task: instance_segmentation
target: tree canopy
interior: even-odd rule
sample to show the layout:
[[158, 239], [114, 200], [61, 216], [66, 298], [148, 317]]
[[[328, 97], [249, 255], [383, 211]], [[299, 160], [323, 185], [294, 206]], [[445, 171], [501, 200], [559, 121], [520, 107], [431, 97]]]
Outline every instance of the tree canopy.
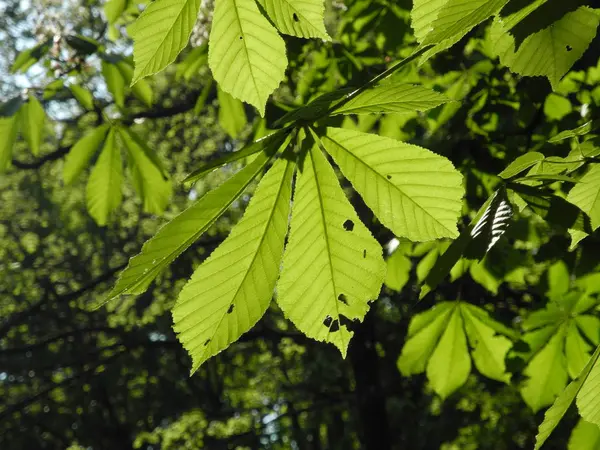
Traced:
[[82, 0], [29, 2], [22, 0], [0, 5], [0, 225], [0, 444], [1, 448], [138, 449], [432, 449], [600, 449], [600, 163], [600, 42], [596, 37], [600, 13], [594, 1], [524, 0]]

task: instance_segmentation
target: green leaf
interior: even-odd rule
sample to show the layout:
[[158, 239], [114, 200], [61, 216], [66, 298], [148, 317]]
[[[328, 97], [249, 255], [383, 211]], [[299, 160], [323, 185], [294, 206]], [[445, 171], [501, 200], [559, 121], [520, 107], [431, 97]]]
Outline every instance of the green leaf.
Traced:
[[207, 359], [223, 350], [247, 331], [262, 317], [270, 304], [279, 271], [287, 231], [294, 163], [283, 158], [276, 161], [261, 181], [242, 219], [231, 231], [228, 237], [194, 273], [183, 289], [173, 309], [174, 329], [193, 361], [192, 373]]
[[326, 136], [321, 137], [324, 147], [333, 158], [345, 176], [383, 224], [398, 236], [406, 237], [413, 241], [425, 241], [445, 237], [457, 237], [456, 223], [461, 210], [463, 192], [462, 177], [447, 159], [421, 147], [378, 136], [345, 129], [328, 128]]
[[589, 375], [583, 380], [583, 384], [576, 397], [576, 402], [579, 413], [584, 420], [600, 427], [600, 396], [597, 394], [600, 390], [600, 366], [598, 363], [598, 355], [600, 352], [600, 348], [598, 346], [587, 367], [590, 367], [590, 362], [592, 366], [589, 370]]
[[214, 78], [224, 91], [241, 100], [255, 106], [263, 117], [267, 99], [283, 80], [287, 63], [285, 44], [277, 32], [262, 15], [253, 0], [216, 0], [212, 27], [209, 39], [209, 64]]
[[176, 73], [176, 80], [180, 81], [182, 78], [189, 82], [193, 76], [198, 74], [203, 66], [207, 64], [208, 60], [208, 44], [204, 43], [203, 45], [191, 49], [182, 61], [177, 64]]
[[19, 71], [24, 73], [35, 63], [45, 55], [48, 51], [52, 42], [52, 38], [50, 38], [45, 41], [29, 49], [22, 51], [17, 57], [13, 63], [10, 70], [11, 73], [15, 73]]
[[263, 171], [278, 147], [270, 147], [261, 152], [251, 163], [217, 188], [205, 194], [202, 198], [162, 227], [156, 235], [144, 244], [140, 253], [129, 260], [128, 266], [121, 274], [115, 286], [103, 303], [124, 294], [138, 295], [144, 292], [159, 273], [186, 249], [196, 241], [227, 209], [259, 174]]
[[435, 264], [440, 254], [440, 250], [436, 247], [429, 252], [421, 259], [417, 265], [416, 270], [417, 279], [419, 283], [422, 283], [429, 273], [432, 268]]
[[219, 106], [219, 111], [218, 115], [219, 123], [224, 130], [233, 138], [237, 137], [239, 133], [243, 130], [247, 123], [245, 112], [242, 102], [234, 98], [226, 92], [222, 91], [220, 87], [217, 87], [217, 95]]
[[157, 166], [152, 159], [148, 157], [147, 152], [136, 140], [132, 139], [131, 134], [122, 128], [118, 128], [119, 134], [127, 150], [133, 165], [130, 169], [135, 188], [143, 200], [143, 211], [154, 214], [161, 214], [166, 207], [172, 194], [172, 184], [170, 179], [164, 177], [160, 166]]
[[113, 97], [116, 105], [120, 108], [124, 108], [125, 96], [125, 90], [126, 82], [123, 76], [115, 64], [102, 60], [101, 65], [102, 69], [102, 73], [109, 91]]
[[554, 93], [550, 93], [546, 98], [543, 109], [544, 113], [548, 119], [558, 121], [568, 114], [572, 112], [573, 108], [571, 103], [569, 99], [560, 95]]
[[121, 190], [122, 178], [122, 161], [119, 149], [116, 144], [116, 139], [115, 130], [111, 128], [105, 141], [103, 148], [97, 161], [90, 175], [86, 188], [87, 206], [89, 213], [98, 225], [102, 226], [106, 225], [110, 213], [116, 209], [121, 202], [122, 194]]
[[16, 115], [11, 117], [0, 117], [0, 173], [4, 172], [8, 167], [11, 161], [13, 149], [17, 134], [18, 126], [18, 119]]
[[431, 31], [426, 35], [422, 41], [422, 45], [443, 43], [443, 41], [450, 40], [456, 42], [470, 31], [470, 29], [487, 19], [499, 11], [509, 0], [449, 0], [440, 8], [436, 18], [431, 24]]
[[598, 119], [593, 121], [589, 121], [582, 125], [574, 129], [568, 130], [564, 130], [547, 141], [550, 143], [554, 143], [562, 141], [562, 140], [578, 136], [582, 136], [587, 134], [591, 132], [600, 127], [600, 119]]
[[528, 76], [547, 76], [554, 90], [556, 90], [561, 79], [571, 67], [583, 54], [595, 36], [600, 17], [593, 9], [586, 7], [581, 7], [574, 11], [567, 13], [563, 17], [546, 28], [527, 37], [515, 52], [515, 42], [513, 38], [498, 20], [494, 21], [490, 31], [490, 38], [494, 46], [495, 53], [499, 55], [501, 63], [507, 66], [514, 72]]
[[21, 130], [33, 154], [37, 156], [39, 154], [44, 128], [45, 118], [46, 116], [43, 108], [40, 103], [34, 95], [30, 95], [27, 103], [23, 105], [20, 111], [20, 116], [22, 123]]
[[325, 12], [324, 0], [305, 0], [301, 1], [293, 0], [258, 0], [261, 5], [280, 32], [294, 36], [308, 38], [320, 38], [327, 41], [331, 40], [324, 26], [324, 10]]
[[331, 115], [342, 114], [394, 113], [408, 113], [416, 111], [425, 111], [436, 107], [451, 100], [441, 94], [421, 86], [415, 85], [394, 83], [386, 85], [374, 87], [361, 93], [348, 102], [333, 111]]
[[587, 422], [584, 420], [580, 420], [574, 428], [569, 439], [568, 446], [568, 450], [598, 450], [600, 447], [600, 427], [594, 424]]
[[492, 273], [486, 268], [485, 259], [483, 261], [476, 263], [472, 264], [469, 269], [469, 272], [474, 281], [475, 281], [482, 286], [487, 290], [496, 296], [498, 293], [498, 289], [502, 281]]
[[560, 260], [549, 267], [547, 275], [549, 288], [547, 294], [551, 299], [560, 299], [569, 292], [570, 284], [570, 274], [567, 266], [565, 262]]
[[509, 179], [515, 176], [529, 168], [533, 166], [544, 159], [544, 154], [537, 152], [528, 152], [527, 154], [521, 155], [511, 162], [503, 171], [498, 174], [498, 176], [504, 179]]
[[471, 370], [471, 362], [467, 345], [467, 340], [460, 311], [460, 304], [457, 302], [452, 312], [445, 329], [428, 363], [426, 373], [429, 380], [434, 391], [443, 398], [447, 397], [465, 383]]
[[443, 302], [435, 305], [426, 311], [415, 315], [411, 320], [409, 325], [407, 337], [398, 360], [398, 367], [403, 376], [407, 376], [424, 372], [426, 369], [428, 361], [437, 344], [442, 333], [447, 326], [449, 317], [454, 310], [454, 302]]
[[252, 155], [271, 146], [279, 146], [284, 140], [289, 129], [285, 128], [250, 143], [237, 151], [226, 154], [212, 161], [206, 162], [194, 170], [184, 179], [184, 183], [190, 183], [196, 181], [202, 177], [203, 175], [216, 168]]
[[369, 308], [368, 302], [377, 298], [385, 277], [385, 264], [380, 246], [360, 220], [341, 188], [333, 169], [315, 142], [306, 153], [296, 184], [292, 214], [290, 238], [285, 251], [281, 276], [277, 289], [277, 301], [285, 315], [306, 335], [317, 340], [329, 342], [335, 345], [345, 357], [349, 341], [353, 335], [352, 326], [354, 321], [362, 321]]
[[448, 3], [448, 0], [413, 0], [413, 7], [411, 11], [411, 27], [413, 28], [415, 36], [419, 42], [423, 42], [426, 35], [432, 31], [432, 24], [438, 16], [440, 11], [445, 4]]
[[522, 397], [530, 408], [535, 412], [554, 401], [555, 397], [561, 393], [567, 384], [568, 376], [566, 367], [566, 363], [563, 351], [565, 328], [560, 326], [560, 329], [552, 336], [548, 342], [530, 361], [523, 373], [528, 379], [523, 384], [520, 390]]
[[588, 215], [591, 221], [592, 229], [595, 230], [600, 226], [600, 164], [593, 164], [590, 169], [571, 190], [567, 196], [567, 201], [575, 205]]
[[131, 145], [135, 145], [136, 146], [143, 151], [145, 155], [160, 172], [164, 179], [168, 179], [169, 175], [157, 155], [153, 150], [149, 148], [145, 141], [131, 129], [120, 127], [120, 133], [126, 141], [131, 141]]
[[95, 128], [76, 142], [67, 155], [63, 168], [63, 178], [65, 185], [71, 184], [75, 178], [79, 175], [95, 152], [97, 151], [104, 141], [109, 128], [106, 124]]
[[386, 260], [387, 267], [385, 285], [389, 288], [396, 291], [401, 291], [408, 281], [410, 277], [410, 272], [412, 265], [411, 261], [399, 248]]
[[589, 376], [592, 369], [595, 365], [600, 353], [600, 347], [598, 347], [585, 367], [576, 379], [571, 382], [567, 387], [556, 399], [553, 404], [546, 412], [544, 417], [544, 421], [540, 424], [536, 438], [535, 450], [539, 450], [551, 433], [556, 427], [575, 399], [583, 385]]
[[[137, 20], [128, 30], [134, 41], [134, 51], [135, 69], [131, 85], [135, 84], [142, 78], [160, 71], [172, 63], [187, 44], [198, 15], [201, 0], [156, 0], [148, 5]], [[218, 19], [216, 13], [213, 22], [213, 27], [217, 26]]]
[[575, 378], [581, 371], [589, 360], [592, 347], [585, 340], [580, 333], [575, 323], [571, 321], [568, 326], [568, 329], [565, 341], [565, 353], [567, 361], [567, 369], [570, 377]]
[[[142, 101], [147, 106], [152, 106], [153, 102], [153, 91], [149, 84], [146, 80], [140, 79], [130, 88], [135, 97]], [[133, 77], [134, 70], [131, 61], [128, 59], [123, 59], [115, 64], [117, 68], [124, 80], [126, 85], [130, 84]]]
[[512, 345], [511, 340], [501, 335], [497, 335], [496, 330], [487, 324], [493, 319], [489, 318], [485, 321], [480, 320], [481, 314], [488, 314], [479, 308], [466, 303], [460, 303], [461, 311], [470, 345], [474, 364], [479, 372], [488, 377], [499, 381], [508, 382], [510, 377], [506, 372], [505, 357]]
[[93, 100], [93, 96], [91, 92], [81, 86], [77, 85], [71, 85], [69, 88], [73, 95], [82, 106], [88, 110], [93, 110], [94, 108]]
[[115, 23], [120, 17], [125, 10], [127, 6], [128, 0], [108, 0], [104, 6], [104, 11], [107, 21], [110, 25], [114, 25]]

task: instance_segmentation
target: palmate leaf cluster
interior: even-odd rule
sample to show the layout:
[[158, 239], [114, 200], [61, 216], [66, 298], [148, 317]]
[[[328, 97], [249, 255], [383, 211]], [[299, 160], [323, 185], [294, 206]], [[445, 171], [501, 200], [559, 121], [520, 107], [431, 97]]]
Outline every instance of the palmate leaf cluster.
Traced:
[[[595, 158], [600, 154], [595, 120], [559, 134], [512, 160], [484, 190], [489, 194], [486, 202], [459, 227], [465, 203], [465, 178], [449, 159], [422, 146], [402, 141], [394, 130], [403, 116], [438, 109], [434, 131], [457, 114], [462, 100], [494, 69], [484, 60], [454, 77], [446, 94], [394, 75], [412, 63], [421, 64], [451, 47], [479, 25], [485, 23], [486, 52], [518, 75], [546, 77], [556, 92], [544, 107], [554, 113], [565, 98], [558, 85], [596, 36], [600, 13], [586, 4], [565, 7], [554, 1], [512, 2], [505, 0], [415, 0], [410, 19], [416, 41], [405, 58], [360, 85], [330, 91], [279, 117], [269, 134], [220, 159], [199, 166], [185, 181], [193, 182], [227, 163], [246, 161], [245, 166], [163, 226], [134, 256], [105, 300], [144, 293], [161, 272], [204, 234], [250, 187], [257, 186], [240, 221], [232, 228], [228, 237], [199, 265], [181, 291], [172, 311], [175, 332], [192, 359], [192, 372], [250, 330], [266, 312], [273, 298], [286, 317], [306, 336], [335, 345], [345, 357], [352, 337], [385, 284], [388, 289], [401, 292], [413, 275], [421, 286], [420, 298], [435, 299], [435, 306], [412, 317], [397, 367], [404, 376], [425, 373], [433, 391], [444, 399], [464, 385], [473, 369], [488, 378], [504, 383], [517, 383], [524, 401], [534, 412], [554, 402], [539, 430], [539, 448], [574, 400], [583, 419], [573, 433], [572, 442], [597, 438], [600, 413], [596, 397], [600, 322], [595, 313], [598, 300], [593, 280], [572, 280], [567, 267], [557, 263], [547, 270], [546, 305], [522, 318], [519, 332], [494, 318], [470, 297], [440, 298], [435, 290], [447, 277], [458, 284], [467, 276], [487, 291], [497, 295], [502, 284], [526, 284], [524, 270], [506, 268], [494, 260], [521, 213], [570, 232], [572, 248], [600, 227], [600, 171]], [[167, 207], [173, 186], [157, 156], [129, 126], [131, 103], [151, 107], [155, 98], [146, 77], [167, 68], [186, 47], [201, 6], [200, 0], [157, 0], [148, 4], [128, 31], [133, 39], [133, 58], [110, 54], [97, 42], [73, 34], [68, 42], [80, 52], [98, 52], [103, 79], [120, 115], [94, 127], [72, 145], [63, 167], [64, 184], [70, 184], [90, 165], [86, 194], [89, 213], [99, 225], [106, 225], [120, 204], [124, 153], [129, 174], [147, 213], [160, 214]], [[207, 64], [211, 74], [193, 109], [201, 112], [215, 80], [220, 125], [232, 139], [242, 136], [248, 122], [243, 102], [251, 104], [264, 117], [268, 99], [285, 78], [288, 62], [283, 34], [331, 41], [325, 26], [323, 1], [253, 0], [215, 0], [209, 44], [193, 49], [177, 68], [178, 79], [189, 79]], [[40, 153], [45, 111], [35, 95], [29, 93], [25, 102], [19, 96], [2, 107], [0, 169], [7, 169], [19, 129], [34, 156]], [[381, 224], [400, 240], [400, 247], [385, 259], [381, 240], [370, 231], [371, 222]], [[72, 83], [67, 88], [85, 110], [94, 110], [96, 101], [85, 87]], [[12, 68], [25, 71], [33, 58], [41, 58], [49, 45], [45, 42], [23, 53]], [[108, 1], [105, 13], [112, 27], [131, 9], [126, 2]], [[473, 133], [483, 135], [495, 127], [491, 118], [488, 126], [471, 123]], [[469, 114], [476, 116], [490, 94], [483, 91]], [[365, 132], [372, 117], [382, 117], [378, 134]], [[548, 118], [558, 120], [570, 113], [566, 110]], [[559, 151], [545, 151], [546, 144], [555, 145]]]

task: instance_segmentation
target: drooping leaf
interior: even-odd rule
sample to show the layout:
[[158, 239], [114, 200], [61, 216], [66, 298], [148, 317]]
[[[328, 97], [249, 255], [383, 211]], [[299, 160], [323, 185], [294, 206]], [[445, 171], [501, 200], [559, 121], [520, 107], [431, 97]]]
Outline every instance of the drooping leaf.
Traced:
[[442, 333], [447, 326], [450, 315], [454, 309], [454, 302], [443, 302], [435, 305], [423, 313], [416, 314], [411, 320], [408, 330], [407, 338], [397, 363], [400, 371], [405, 376], [421, 373], [425, 371], [430, 357], [436, 346]]
[[589, 360], [592, 348], [580, 333], [577, 328], [577, 327], [574, 321], [570, 322], [565, 341], [565, 353], [567, 361], [567, 370], [570, 377], [575, 378], [581, 371]]
[[450, 316], [445, 329], [437, 345], [428, 362], [426, 373], [434, 391], [443, 398], [447, 397], [465, 383], [471, 370], [471, 361], [469, 354], [465, 332], [459, 304], [457, 302], [455, 307]]
[[97, 224], [101, 226], [106, 225], [110, 213], [116, 209], [121, 202], [122, 194], [121, 188], [122, 180], [122, 161], [120, 151], [116, 143], [115, 129], [110, 128], [99, 157], [90, 175], [86, 188], [87, 208], [90, 214]]
[[324, 14], [325, 8], [323, 0], [305, 0], [301, 1], [287, 0], [258, 0], [271, 20], [282, 33], [294, 36], [308, 38], [320, 38], [328, 41], [330, 38], [324, 26]]
[[208, 44], [204, 43], [203, 45], [193, 48], [185, 57], [182, 61], [177, 64], [176, 73], [176, 78], [178, 81], [182, 78], [189, 82], [193, 76], [198, 74], [201, 68], [208, 63]]
[[131, 145], [134, 145], [141, 149], [145, 155], [160, 172], [165, 180], [170, 177], [156, 153], [156, 152], [149, 148], [145, 141], [137, 134], [130, 128], [120, 127], [120, 133], [126, 141], [132, 141]]
[[600, 165], [594, 163], [590, 169], [571, 190], [566, 199], [571, 203], [575, 205], [588, 215], [591, 221], [592, 230], [596, 230], [600, 225]]
[[411, 260], [399, 248], [386, 260], [387, 267], [385, 285], [389, 288], [396, 291], [401, 291], [408, 281], [410, 276], [410, 272], [412, 265]]
[[125, 88], [126, 84], [125, 80], [115, 64], [102, 60], [101, 64], [102, 68], [102, 73], [109, 91], [113, 97], [115, 104], [120, 108], [124, 108], [125, 96]]
[[567, 387], [556, 399], [553, 404], [546, 412], [544, 417], [544, 421], [540, 424], [536, 438], [535, 450], [539, 450], [551, 433], [556, 427], [575, 399], [584, 383], [588, 378], [592, 369], [595, 365], [600, 354], [600, 347], [598, 347], [585, 367], [576, 379], [571, 382]]
[[4, 172], [8, 167], [11, 161], [13, 149], [17, 134], [18, 126], [18, 120], [16, 115], [11, 117], [0, 117], [0, 173]]
[[242, 102], [234, 98], [229, 94], [221, 90], [220, 87], [217, 87], [217, 95], [219, 106], [219, 111], [218, 116], [220, 125], [232, 138], [236, 138], [239, 133], [243, 130], [247, 123], [245, 112]]
[[490, 38], [494, 45], [494, 50], [500, 57], [500, 61], [514, 72], [528, 76], [546, 76], [555, 90], [560, 80], [577, 60], [581, 57], [596, 34], [596, 30], [600, 20], [600, 15], [593, 9], [586, 7], [581, 7], [576, 10], [566, 14], [560, 19], [546, 28], [527, 37], [515, 52], [515, 41], [511, 34], [505, 29], [500, 21], [494, 21], [490, 31]]
[[283, 259], [283, 267], [277, 290], [277, 301], [286, 316], [306, 335], [320, 341], [332, 342], [345, 357], [349, 341], [353, 335], [352, 326], [354, 321], [362, 321], [368, 310], [368, 302], [377, 298], [385, 276], [385, 263], [382, 257], [382, 248], [359, 219], [340, 186], [334, 171], [316, 144], [307, 149], [297, 178], [292, 212], [290, 236]]
[[518, 157], [507, 166], [503, 171], [498, 174], [498, 176], [504, 179], [508, 179], [513, 177], [517, 175], [527, 169], [533, 166], [540, 161], [544, 160], [544, 154], [537, 152], [529, 152], [525, 154]]
[[243, 169], [217, 188], [207, 193], [199, 200], [160, 229], [155, 236], [144, 244], [140, 253], [129, 260], [128, 266], [121, 274], [115, 286], [103, 303], [124, 294], [138, 295], [144, 292], [160, 272], [193, 243], [220, 217], [248, 186], [255, 177], [259, 175], [268, 163], [278, 147], [266, 148], [249, 164]]
[[[153, 102], [153, 93], [152, 89], [147, 81], [140, 78], [131, 88], [132, 94], [147, 106], [152, 106]], [[129, 58], [125, 58], [115, 63], [116, 67], [123, 78], [126, 85], [130, 84], [133, 78], [134, 69]]]
[[511, 340], [504, 336], [497, 334], [497, 330], [487, 325], [492, 319], [484, 321], [480, 320], [481, 315], [485, 312], [467, 303], [461, 303], [461, 311], [470, 345], [473, 361], [478, 371], [489, 378], [504, 382], [508, 382], [509, 376], [506, 371], [505, 361], [505, 357], [508, 351], [512, 346]]
[[94, 106], [93, 101], [93, 97], [92, 93], [88, 90], [78, 85], [74, 84], [69, 87], [73, 95], [82, 106], [88, 110], [93, 110]]
[[260, 114], [264, 116], [266, 102], [269, 96], [278, 86], [283, 79], [287, 63], [285, 44], [277, 32], [261, 14], [254, 0], [216, 0], [212, 26], [209, 39], [209, 64], [214, 78], [223, 90], [234, 97], [253, 105], [259, 110]]
[[600, 427], [581, 419], [574, 428], [569, 439], [567, 450], [597, 450], [600, 446]]
[[193, 359], [192, 373], [208, 358], [220, 352], [251, 328], [262, 316], [270, 304], [279, 271], [288, 224], [294, 163], [284, 158], [277, 160], [261, 181], [241, 221], [233, 227], [228, 237], [194, 273], [180, 294], [173, 310], [174, 328], [180, 340]]
[[20, 118], [22, 123], [21, 130], [33, 154], [38, 155], [39, 153], [43, 134], [46, 115], [43, 108], [40, 103], [34, 95], [30, 95], [26, 104], [23, 105], [20, 111]]
[[397, 235], [416, 241], [425, 241], [445, 237], [457, 237], [456, 221], [460, 214], [463, 192], [461, 175], [447, 159], [423, 148], [391, 139], [345, 129], [328, 128], [325, 136], [321, 137], [324, 147], [333, 158], [345, 176], [383, 224]]
[[170, 179], [164, 177], [160, 167], [156, 166], [152, 159], [148, 157], [143, 147], [138, 144], [136, 140], [132, 139], [130, 134], [122, 128], [118, 128], [119, 134], [128, 152], [132, 166], [130, 170], [136, 190], [142, 198], [144, 211], [153, 214], [161, 214], [166, 207], [172, 194], [172, 184]]
[[128, 0], [109, 0], [104, 4], [104, 9], [105, 15], [109, 24], [112, 25], [117, 21], [125, 10], [127, 6]]
[[20, 53], [19, 54], [13, 63], [10, 69], [11, 73], [21, 72], [25, 72], [34, 64], [45, 55], [48, 51], [52, 42], [52, 38], [50, 38], [33, 47], [25, 50]]
[[97, 151], [104, 141], [109, 128], [106, 124], [95, 128], [75, 143], [67, 155], [63, 168], [63, 180], [66, 186], [71, 184], [75, 178], [79, 175], [95, 152]]
[[392, 84], [378, 86], [363, 92], [332, 112], [332, 115], [341, 114], [395, 113], [408, 113], [416, 111], [425, 111], [436, 107], [451, 100], [441, 94], [421, 86], [415, 85], [394, 83]]
[[[157, 0], [149, 4], [137, 20], [128, 30], [134, 41], [134, 52], [135, 68], [131, 85], [135, 84], [142, 78], [160, 71], [172, 63], [187, 44], [198, 15], [201, 0]], [[219, 18], [215, 15], [213, 26], [217, 26]]]
[[530, 408], [535, 412], [547, 405], [552, 403], [556, 397], [562, 392], [568, 382], [568, 377], [564, 352], [564, 336], [565, 330], [562, 326], [550, 339], [546, 345], [532, 358], [523, 373], [528, 379], [524, 383], [520, 390], [522, 397]]

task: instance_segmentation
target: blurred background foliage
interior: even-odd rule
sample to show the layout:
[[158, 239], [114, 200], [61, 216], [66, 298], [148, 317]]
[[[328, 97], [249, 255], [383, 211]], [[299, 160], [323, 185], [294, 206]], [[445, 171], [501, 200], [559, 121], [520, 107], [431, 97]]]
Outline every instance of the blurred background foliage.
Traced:
[[[537, 426], [544, 415], [537, 410], [551, 403], [555, 395], [525, 403], [523, 366], [517, 359], [511, 384], [482, 377], [473, 369], [464, 385], [442, 401], [423, 374], [403, 378], [397, 365], [411, 318], [440, 301], [464, 300], [481, 307], [518, 335], [531, 311], [544, 308], [557, 284], [572, 283], [595, 298], [598, 288], [600, 241], [592, 234], [571, 251], [568, 230], [541, 220], [527, 208], [517, 214], [513, 225], [482, 262], [456, 265], [451, 279], [418, 304], [418, 286], [448, 242], [415, 244], [397, 240], [368, 214], [363, 217], [390, 255], [386, 285], [353, 339], [345, 361], [332, 346], [313, 342], [293, 328], [274, 304], [263, 319], [228, 350], [209, 360], [190, 378], [190, 360], [174, 337], [169, 309], [194, 268], [216, 247], [243, 213], [249, 191], [142, 296], [117, 301], [95, 311], [89, 307], [109, 289], [127, 261], [160, 226], [242, 166], [237, 162], [211, 173], [191, 186], [180, 183], [193, 168], [262, 134], [288, 110], [347, 83], [358, 86], [383, 70], [388, 63], [408, 56], [416, 45], [410, 25], [410, 0], [348, 0], [326, 1], [326, 27], [334, 42], [285, 37], [290, 64], [287, 77], [268, 104], [266, 118], [217, 90], [206, 64], [206, 44], [213, 2], [205, 0], [190, 43], [174, 64], [135, 91], [125, 83], [110, 86], [111, 71], [132, 54], [127, 28], [139, 14], [141, 2], [130, 0], [15, 1], [0, 4], [0, 100], [6, 103], [22, 94], [36, 95], [47, 115], [39, 153], [33, 156], [24, 137], [17, 138], [9, 170], [0, 175], [0, 449], [175, 449], [497, 449], [532, 448]], [[550, 146], [547, 138], [598, 117], [600, 102], [600, 67], [598, 38], [553, 91], [545, 78], [521, 78], [499, 64], [491, 49], [488, 26], [467, 33], [460, 43], [421, 66], [410, 65], [393, 76], [398, 80], [430, 86], [456, 100], [426, 113], [374, 115], [333, 119], [349, 127], [419, 144], [449, 158], [466, 178], [465, 224], [493, 191], [498, 175], [515, 157], [532, 150], [564, 158], [572, 149], [569, 140]], [[173, 193], [164, 211], [149, 211], [144, 202], [152, 193], [140, 193], [129, 177], [121, 185], [123, 201], [110, 215], [107, 226], [99, 226], [85, 208], [89, 167], [68, 187], [62, 180], [63, 163], [72, 146], [93, 127], [114, 121], [133, 131], [155, 153], [169, 175]], [[547, 448], [565, 448], [578, 417], [572, 410], [547, 443]], [[17, 56], [34, 47], [32, 54], [16, 69]], [[597, 344], [599, 330], [585, 339]], [[356, 206], [362, 201], [348, 189]], [[596, 317], [594, 301], [589, 316]]]

